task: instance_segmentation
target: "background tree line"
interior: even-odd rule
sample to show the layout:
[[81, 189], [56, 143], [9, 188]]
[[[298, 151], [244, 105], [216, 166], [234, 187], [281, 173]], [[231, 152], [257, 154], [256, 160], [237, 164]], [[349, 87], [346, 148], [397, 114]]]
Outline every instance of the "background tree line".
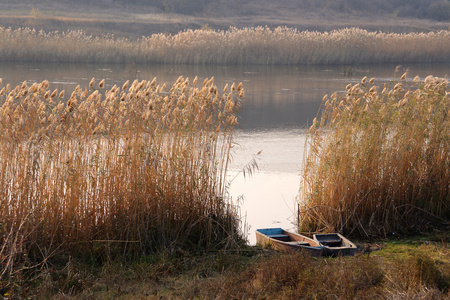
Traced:
[[[270, 0], [65, 0], [59, 1], [53, 0], [54, 4], [68, 4], [79, 7], [84, 5], [95, 6], [115, 7], [154, 11], [192, 15], [225, 16], [264, 15], [260, 12], [272, 13], [281, 11], [306, 14], [311, 13], [328, 15], [333, 14], [345, 14], [376, 17], [380, 15], [396, 17], [404, 17], [435, 20], [440, 21], [450, 21], [450, 0], [320, 0], [280, 0], [276, 1]], [[40, 2], [51, 6], [52, 0], [1, 0], [5, 3], [13, 4], [24, 3], [35, 5]]]

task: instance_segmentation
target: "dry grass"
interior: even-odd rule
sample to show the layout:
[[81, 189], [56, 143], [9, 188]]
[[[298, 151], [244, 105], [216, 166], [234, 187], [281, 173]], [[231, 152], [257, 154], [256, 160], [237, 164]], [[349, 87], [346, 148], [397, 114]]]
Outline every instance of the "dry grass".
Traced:
[[448, 299], [450, 286], [449, 249], [442, 243], [423, 243], [418, 245], [397, 241], [388, 243], [381, 251], [373, 252], [369, 255], [358, 254], [354, 257], [325, 258], [315, 259], [305, 255], [278, 254], [268, 250], [248, 249], [240, 255], [218, 252], [196, 257], [181, 257], [174, 259], [161, 254], [143, 258], [131, 263], [108, 263], [94, 273], [84, 266], [71, 261], [64, 269], [44, 273], [38, 287], [25, 293], [18, 289], [10, 294], [28, 296], [37, 293], [47, 298], [108, 299], [119, 297], [129, 299], [143, 298], [158, 299], [411, 299]]
[[264, 27], [238, 29], [233, 27], [225, 31], [201, 30], [186, 30], [174, 35], [166, 34], [157, 34], [136, 39], [119, 38], [109, 35], [94, 37], [79, 31], [57, 32], [47, 33], [26, 28], [15, 30], [0, 28], [0, 56], [3, 61], [66, 62], [89, 63], [140, 63], [144, 64], [159, 63], [192, 64], [279, 64], [283, 65], [300, 64], [314, 65], [319, 64], [358, 64], [381, 63], [447, 62], [450, 55], [450, 31], [446, 30], [436, 32], [400, 34], [375, 32], [354, 28], [341, 29], [323, 33], [308, 31], [301, 31], [286, 27], [271, 29]]
[[345, 94], [341, 95], [335, 93], [330, 97], [325, 97], [322, 115], [310, 128], [309, 152], [306, 159], [302, 195], [300, 228], [306, 231], [337, 231], [364, 236], [389, 236], [394, 233], [412, 233], [448, 222], [450, 218], [450, 120], [449, 116], [450, 102], [447, 79], [429, 76], [422, 82], [417, 76], [412, 83], [406, 83], [406, 72], [398, 83], [382, 86], [375, 85], [373, 79], [363, 78], [361, 82], [355, 85], [348, 84]]
[[213, 78], [207, 79], [198, 87], [196, 81], [181, 77], [170, 87], [156, 84], [156, 78], [151, 81], [136, 81], [106, 90], [104, 80], [97, 83], [93, 78], [88, 88], [77, 87], [71, 95], [65, 95], [64, 91], [51, 90], [47, 81], [30, 84], [26, 82], [14, 88], [7, 85], [0, 90], [0, 187], [0, 279], [29, 268], [46, 265], [48, 259], [56, 253], [89, 256], [99, 260], [145, 254], [160, 249], [166, 249], [170, 252], [234, 247], [241, 237], [236, 211], [224, 200], [226, 172], [237, 114], [244, 91], [241, 84], [225, 88], [222, 94], [214, 84]]

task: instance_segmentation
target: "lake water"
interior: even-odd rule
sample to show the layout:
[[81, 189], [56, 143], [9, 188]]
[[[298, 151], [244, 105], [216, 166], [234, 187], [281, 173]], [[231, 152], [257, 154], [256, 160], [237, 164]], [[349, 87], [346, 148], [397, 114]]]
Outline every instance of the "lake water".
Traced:
[[[243, 82], [245, 92], [245, 99], [239, 121], [241, 128], [237, 130], [232, 163], [229, 173], [230, 188], [229, 193], [234, 203], [239, 204], [245, 230], [250, 244], [255, 242], [254, 232], [257, 228], [270, 227], [278, 227], [293, 228], [296, 217], [296, 210], [306, 135], [306, 129], [318, 112], [323, 96], [338, 91], [344, 91], [347, 84], [359, 82], [364, 76], [375, 77], [377, 85], [398, 79], [403, 72], [394, 77], [395, 65], [387, 65], [361, 66], [352, 68], [352, 75], [344, 75], [342, 66], [311, 67], [301, 66], [284, 67], [264, 66], [180, 66], [155, 65], [147, 66], [125, 65], [94, 65], [22, 64], [0, 63], [0, 78], [14, 86], [24, 81], [31, 82], [39, 82], [45, 79], [50, 81], [51, 88], [65, 89], [67, 95], [78, 85], [87, 86], [93, 76], [98, 82], [105, 78], [107, 86], [122, 85], [126, 80], [158, 78], [159, 83], [167, 82], [169, 86], [181, 75], [192, 79], [196, 76], [201, 80], [214, 76], [216, 84], [220, 91], [226, 83]], [[410, 65], [402, 67], [409, 69], [408, 81], [418, 74], [422, 79], [431, 74], [440, 77], [450, 74], [450, 63], [435, 65]], [[256, 157], [259, 169], [250, 176], [245, 176], [240, 172], [254, 157], [259, 151], [263, 151]]]

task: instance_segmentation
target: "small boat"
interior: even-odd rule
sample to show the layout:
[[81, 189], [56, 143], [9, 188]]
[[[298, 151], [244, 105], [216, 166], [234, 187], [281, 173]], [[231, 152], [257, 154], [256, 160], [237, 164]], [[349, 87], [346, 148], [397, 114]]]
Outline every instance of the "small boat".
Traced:
[[357, 250], [357, 246], [345, 237], [338, 233], [332, 233], [330, 234], [314, 234], [313, 239], [317, 242], [323, 247], [325, 251], [325, 255], [330, 256], [354, 256]]
[[280, 250], [285, 252], [292, 253], [303, 251], [314, 257], [319, 257], [324, 254], [324, 250], [322, 246], [316, 241], [312, 239], [302, 235], [295, 233], [289, 232], [280, 228], [268, 228], [264, 229], [256, 229], [256, 236], [257, 244], [264, 247], [270, 247], [276, 250]]

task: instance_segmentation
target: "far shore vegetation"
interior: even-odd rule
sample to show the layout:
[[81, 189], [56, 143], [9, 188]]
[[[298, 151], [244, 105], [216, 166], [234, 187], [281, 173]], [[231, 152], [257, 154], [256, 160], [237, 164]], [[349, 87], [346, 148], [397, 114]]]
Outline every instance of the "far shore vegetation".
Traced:
[[406, 33], [413, 32], [428, 32], [448, 29], [450, 24], [450, 1], [443, 0], [323, 0], [319, 2], [311, 0], [284, 1], [260, 0], [189, 0], [74, 0], [1, 0], [0, 5], [0, 26], [15, 29], [26, 27], [34, 28], [48, 32], [56, 31], [81, 30], [91, 35], [113, 34], [119, 37], [135, 38], [160, 33], [174, 34], [187, 29], [199, 29], [206, 25], [215, 30], [226, 30], [231, 27], [246, 28], [261, 26], [268, 26], [273, 29], [279, 26], [286, 26], [303, 31], [307, 30], [323, 32], [352, 27], [356, 27], [376, 32]]
[[232, 27], [223, 31], [215, 31], [206, 26], [202, 29], [182, 31], [174, 35], [161, 33], [134, 39], [130, 38], [117, 38], [112, 35], [94, 36], [88, 35], [81, 31], [53, 32], [45, 32], [29, 28], [15, 29], [0, 27], [0, 60], [12, 62], [96, 63], [171, 64], [240, 64], [285, 65], [366, 64], [383, 63], [447, 63], [450, 56], [450, 30], [422, 33], [393, 33], [373, 32], [356, 28], [346, 28], [327, 32], [303, 31], [287, 27], [278, 27], [272, 30], [268, 27], [236, 28]]

